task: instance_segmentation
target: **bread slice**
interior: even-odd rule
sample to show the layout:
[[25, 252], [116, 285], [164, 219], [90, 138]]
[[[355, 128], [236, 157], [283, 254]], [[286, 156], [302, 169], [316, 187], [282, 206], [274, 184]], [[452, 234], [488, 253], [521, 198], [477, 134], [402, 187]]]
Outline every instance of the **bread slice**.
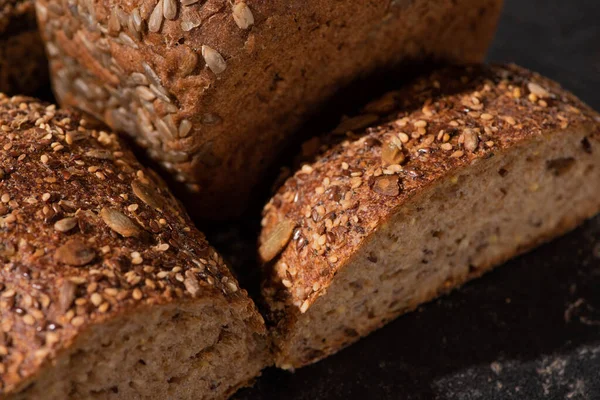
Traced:
[[249, 192], [292, 133], [331, 96], [354, 79], [405, 62], [428, 59], [462, 62], [480, 62], [494, 33], [503, 0], [336, 1], [332, 0], [191, 0], [107, 1], [79, 0], [76, 7], [60, 0], [41, 0], [37, 2], [40, 25], [49, 50], [55, 92], [61, 104], [79, 107], [103, 120], [116, 130], [127, 132], [171, 173], [192, 205], [188, 209], [202, 217], [214, 219], [235, 215], [246, 205]]
[[269, 361], [264, 322], [253, 303], [231, 274], [219, 255], [192, 224], [180, 205], [151, 171], [142, 167], [114, 133], [96, 129], [76, 113], [21, 97], [8, 98], [0, 94], [0, 241], [0, 396], [4, 399], [222, 399], [252, 380]]
[[49, 79], [47, 61], [42, 41], [37, 28], [34, 4], [34, 0], [0, 0], [0, 92], [14, 94], [32, 94], [44, 85], [48, 84]]
[[600, 116], [556, 83], [515, 66], [476, 66], [441, 70], [367, 105], [362, 115], [344, 120], [333, 134], [314, 141], [304, 148], [319, 148], [323, 151], [294, 174], [265, 207], [259, 252], [265, 264], [263, 291], [273, 328], [277, 366], [291, 370], [322, 359], [415, 307], [480, 275], [513, 256], [569, 230], [600, 210]]

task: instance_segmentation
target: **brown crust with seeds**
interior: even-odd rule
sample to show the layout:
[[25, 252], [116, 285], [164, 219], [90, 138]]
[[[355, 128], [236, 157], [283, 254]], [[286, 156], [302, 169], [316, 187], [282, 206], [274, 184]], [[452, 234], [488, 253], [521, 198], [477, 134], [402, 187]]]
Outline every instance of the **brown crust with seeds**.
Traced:
[[50, 54], [54, 89], [62, 104], [80, 107], [102, 119], [113, 128], [129, 133], [192, 194], [194, 212], [211, 219], [239, 213], [249, 192], [292, 132], [329, 97], [357, 77], [404, 62], [429, 58], [461, 62], [481, 61], [493, 34], [503, 0], [424, 0], [408, 1], [384, 0], [375, 2], [316, 0], [269, 1], [259, 0], [135, 0], [77, 0], [68, 9], [59, 0], [42, 0], [38, 3], [38, 17]]
[[0, 93], [0, 256], [3, 266], [0, 270], [0, 395], [17, 392], [91, 327], [140, 307], [213, 298], [244, 310], [249, 314], [250, 330], [264, 336], [263, 321], [245, 291], [240, 288], [221, 258], [189, 220], [182, 208], [152, 171], [143, 168], [115, 134], [95, 129], [75, 112], [60, 110], [24, 97], [8, 98]]
[[[600, 138], [600, 116], [556, 83], [519, 67], [511, 66], [475, 66], [464, 68], [455, 67], [438, 71], [367, 105], [364, 110], [365, 115], [344, 120], [336, 133], [321, 137], [319, 143], [307, 147], [320, 149], [319, 155], [304, 154], [305, 163], [281, 188], [265, 207], [259, 244], [282, 243], [277, 252], [269, 251], [262, 262], [269, 262], [264, 271], [263, 293], [270, 311], [267, 319], [274, 325], [275, 342], [285, 340], [287, 333], [293, 330], [294, 322], [321, 295], [325, 294], [333, 279], [366, 240], [406, 201], [441, 179], [449, 179], [476, 160], [490, 157], [519, 143], [542, 135], [544, 131], [580, 127], [590, 129], [594, 138]], [[290, 241], [278, 241], [271, 236], [279, 234], [281, 224], [296, 227]], [[391, 164], [387, 147], [397, 145], [404, 155], [401, 164]], [[364, 120], [370, 120], [371, 127], [365, 129]]]
[[31, 94], [36, 90], [48, 83], [47, 62], [43, 46], [37, 27], [33, 0], [0, 0], [0, 92], [15, 94]]

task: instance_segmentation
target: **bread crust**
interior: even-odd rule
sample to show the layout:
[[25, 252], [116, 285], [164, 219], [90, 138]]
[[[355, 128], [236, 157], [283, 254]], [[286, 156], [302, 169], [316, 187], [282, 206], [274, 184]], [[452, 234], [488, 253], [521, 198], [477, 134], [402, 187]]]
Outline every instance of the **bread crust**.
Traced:
[[34, 0], [0, 0], [0, 92], [12, 94], [32, 94], [48, 82], [47, 62], [41, 38], [38, 31], [35, 16]]
[[211, 301], [223, 307], [230, 307], [247, 321], [249, 331], [265, 338], [264, 322], [245, 290], [241, 289], [220, 256], [193, 225], [178, 201], [170, 194], [165, 184], [152, 171], [142, 167], [119, 138], [92, 121], [83, 119], [76, 111], [64, 110], [24, 97], [9, 98], [0, 94], [0, 195], [0, 255], [3, 266], [0, 270], [0, 354], [0, 398], [22, 389], [95, 326], [142, 309], [162, 304]]
[[[277, 252], [261, 252], [265, 264], [263, 294], [270, 311], [267, 319], [273, 324], [276, 346], [284, 353], [277, 356], [279, 364], [295, 355], [285, 354], [285, 344], [293, 332], [296, 319], [309, 309], [318, 297], [325, 295], [336, 274], [346, 266], [364, 244], [399, 208], [437, 182], [454, 179], [463, 170], [479, 160], [491, 157], [502, 157], [503, 152], [554, 131], [580, 128], [590, 133], [589, 142], [582, 144], [582, 151], [591, 151], [587, 146], [600, 137], [600, 116], [553, 81], [513, 65], [497, 66], [448, 67], [365, 106], [364, 115], [342, 121], [336, 133], [325, 136], [305, 148], [320, 149], [317, 155], [304, 155], [309, 161], [284, 184], [264, 209], [263, 228], [259, 242], [262, 248], [269, 243], [281, 243]], [[572, 219], [539, 241], [546, 240], [574, 227], [580, 220], [596, 213], [596, 209], [574, 211]], [[279, 235], [281, 225], [291, 226], [290, 235]], [[501, 262], [516, 254], [507, 254], [495, 261]], [[298, 361], [299, 366], [316, 361], [307, 359]], [[452, 288], [471, 277], [463, 276]], [[497, 263], [483, 266], [481, 273]], [[278, 242], [272, 238], [278, 235], [282, 236]]]
[[105, 1], [81, 0], [76, 12], [64, 9], [58, 0], [44, 0], [39, 3], [39, 19], [45, 40], [49, 43], [54, 89], [62, 104], [78, 106], [107, 122], [112, 128], [128, 132], [186, 188], [194, 205], [190, 212], [210, 218], [235, 214], [242, 209], [249, 191], [295, 129], [329, 97], [342, 87], [358, 77], [408, 61], [431, 58], [456, 62], [480, 62], [494, 33], [502, 0], [434, 0], [359, 2], [334, 2], [330, 0], [286, 1], [239, 0], [231, 3], [222, 0], [192, 1]]

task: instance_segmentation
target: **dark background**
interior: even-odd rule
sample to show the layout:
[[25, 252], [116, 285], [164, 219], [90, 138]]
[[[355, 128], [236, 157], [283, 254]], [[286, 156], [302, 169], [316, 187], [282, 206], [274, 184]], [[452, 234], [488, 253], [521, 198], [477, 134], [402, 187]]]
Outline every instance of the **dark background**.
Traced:
[[[351, 347], [326, 360], [292, 374], [274, 369], [266, 370], [253, 388], [241, 391], [235, 398], [239, 400], [262, 399], [311, 400], [346, 399], [600, 399], [600, 217], [596, 217], [575, 231], [507, 264], [456, 292], [404, 316]], [[507, 0], [496, 39], [489, 54], [489, 61], [513, 62], [537, 71], [558, 81], [596, 109], [600, 109], [600, 0]]]

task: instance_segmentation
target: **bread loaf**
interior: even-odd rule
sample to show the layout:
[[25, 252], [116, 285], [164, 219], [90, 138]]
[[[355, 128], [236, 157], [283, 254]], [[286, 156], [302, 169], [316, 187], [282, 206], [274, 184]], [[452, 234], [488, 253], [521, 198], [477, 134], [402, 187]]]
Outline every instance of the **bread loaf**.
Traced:
[[0, 92], [17, 94], [22, 93], [31, 94], [43, 85], [48, 83], [47, 62], [42, 42], [36, 25], [34, 4], [34, 0], [0, 0]]
[[321, 0], [264, 1], [260, 0], [162, 0], [110, 1], [80, 0], [71, 3], [55, 0], [40, 0], [38, 14], [43, 35], [48, 44], [55, 93], [62, 104], [79, 107], [105, 121], [114, 129], [128, 133], [171, 173], [191, 199], [189, 211], [203, 217], [214, 218], [235, 215], [246, 201], [249, 192], [295, 128], [339, 89], [354, 79], [407, 61], [429, 59], [464, 62], [481, 60], [493, 35], [502, 0], [492, 0], [339, 1]]
[[284, 368], [297, 368], [316, 361], [353, 342], [401, 314], [480, 275], [513, 256], [569, 230], [600, 211], [600, 116], [556, 83], [515, 66], [478, 66], [440, 70], [365, 106], [363, 115], [345, 119], [333, 134], [314, 140], [304, 147], [322, 150], [291, 177], [265, 207], [259, 252], [265, 264], [263, 292], [269, 311], [268, 319], [273, 326], [277, 365]]
[[149, 170], [143, 168], [113, 133], [96, 129], [72, 111], [59, 110], [28, 98], [0, 96], [0, 257], [2, 261], [0, 272], [0, 396], [4, 399], [223, 399], [255, 377], [268, 362], [264, 322], [244, 290], [240, 288], [217, 252], [210, 246], [160, 180]]

